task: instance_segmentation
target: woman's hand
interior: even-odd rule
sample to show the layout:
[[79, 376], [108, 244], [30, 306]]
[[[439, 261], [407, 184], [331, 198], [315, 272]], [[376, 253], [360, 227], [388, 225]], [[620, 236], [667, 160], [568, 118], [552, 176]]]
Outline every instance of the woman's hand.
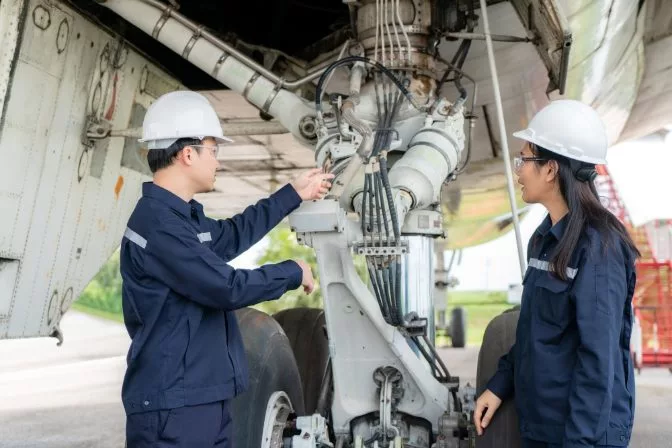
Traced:
[[485, 390], [478, 398], [476, 404], [476, 408], [474, 414], [474, 422], [478, 436], [482, 435], [485, 429], [490, 422], [494, 414], [501, 404], [502, 400], [489, 390]]

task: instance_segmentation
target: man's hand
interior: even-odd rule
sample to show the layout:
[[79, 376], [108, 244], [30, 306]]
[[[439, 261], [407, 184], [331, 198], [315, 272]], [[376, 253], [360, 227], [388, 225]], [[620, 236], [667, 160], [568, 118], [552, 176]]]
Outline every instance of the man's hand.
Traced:
[[474, 415], [474, 422], [478, 435], [482, 435], [484, 430], [490, 422], [494, 414], [501, 404], [502, 400], [489, 390], [486, 389], [477, 400]]
[[316, 168], [301, 174], [290, 183], [299, 195], [302, 200], [313, 200], [322, 199], [328, 192], [332, 185], [329, 180], [333, 179], [334, 175], [329, 173], [324, 173], [321, 168]]
[[306, 294], [312, 293], [314, 286], [314, 281], [311, 268], [305, 261], [301, 260], [294, 260], [301, 268], [303, 272], [302, 285]]

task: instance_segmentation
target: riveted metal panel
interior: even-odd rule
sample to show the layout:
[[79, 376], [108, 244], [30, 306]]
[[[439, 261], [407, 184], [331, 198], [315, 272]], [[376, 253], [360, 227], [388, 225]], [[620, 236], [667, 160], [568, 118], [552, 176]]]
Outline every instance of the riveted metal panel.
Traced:
[[[147, 176], [121, 168], [124, 138], [89, 139], [86, 131], [91, 126], [104, 125], [114, 129], [124, 129], [131, 120], [131, 106], [138, 102], [146, 108], [154, 98], [139, 89], [141, 75], [148, 62], [122, 42], [61, 3], [35, 0], [26, 3], [26, 19], [5, 105], [5, 118], [0, 128], [0, 209], [3, 221], [0, 227], [0, 260], [12, 260], [4, 263], [0, 283], [0, 338], [47, 336], [54, 332], [62, 316], [118, 246], [127, 220], [138, 198], [141, 183]], [[167, 85], [179, 85], [155, 67], [148, 65], [156, 77], [165, 76]]]

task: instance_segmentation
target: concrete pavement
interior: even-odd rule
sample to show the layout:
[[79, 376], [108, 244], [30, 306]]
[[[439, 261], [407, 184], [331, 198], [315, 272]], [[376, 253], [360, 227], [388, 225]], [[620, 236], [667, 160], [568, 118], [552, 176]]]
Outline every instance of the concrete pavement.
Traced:
[[[125, 368], [125, 356], [130, 342], [123, 325], [71, 311], [64, 317], [61, 325], [65, 338], [63, 346], [57, 348], [55, 339], [48, 338], [0, 341], [0, 448], [89, 448], [122, 448], [124, 444], [125, 418], [120, 401], [121, 384]], [[672, 448], [672, 375], [665, 369], [644, 369], [637, 379], [637, 404], [636, 423], [631, 448]], [[460, 376], [463, 382], [475, 385], [475, 374], [478, 349], [470, 347], [463, 349], [441, 349], [440, 353], [452, 374]]]

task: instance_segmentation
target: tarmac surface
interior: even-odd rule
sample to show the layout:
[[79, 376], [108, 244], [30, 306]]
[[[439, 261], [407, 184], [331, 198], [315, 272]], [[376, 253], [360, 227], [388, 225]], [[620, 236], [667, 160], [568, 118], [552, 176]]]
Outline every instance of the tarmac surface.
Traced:
[[[60, 324], [66, 338], [63, 346], [57, 348], [55, 339], [47, 338], [0, 341], [0, 448], [90, 448], [124, 448], [125, 417], [120, 400], [121, 384], [125, 368], [125, 356], [130, 341], [123, 325], [69, 310]], [[636, 422], [630, 448], [672, 448], [672, 374], [666, 369], [645, 369], [637, 377], [637, 401]], [[460, 376], [463, 383], [470, 382], [474, 386], [478, 348], [472, 347], [464, 349], [441, 349], [440, 353], [452, 374]]]

